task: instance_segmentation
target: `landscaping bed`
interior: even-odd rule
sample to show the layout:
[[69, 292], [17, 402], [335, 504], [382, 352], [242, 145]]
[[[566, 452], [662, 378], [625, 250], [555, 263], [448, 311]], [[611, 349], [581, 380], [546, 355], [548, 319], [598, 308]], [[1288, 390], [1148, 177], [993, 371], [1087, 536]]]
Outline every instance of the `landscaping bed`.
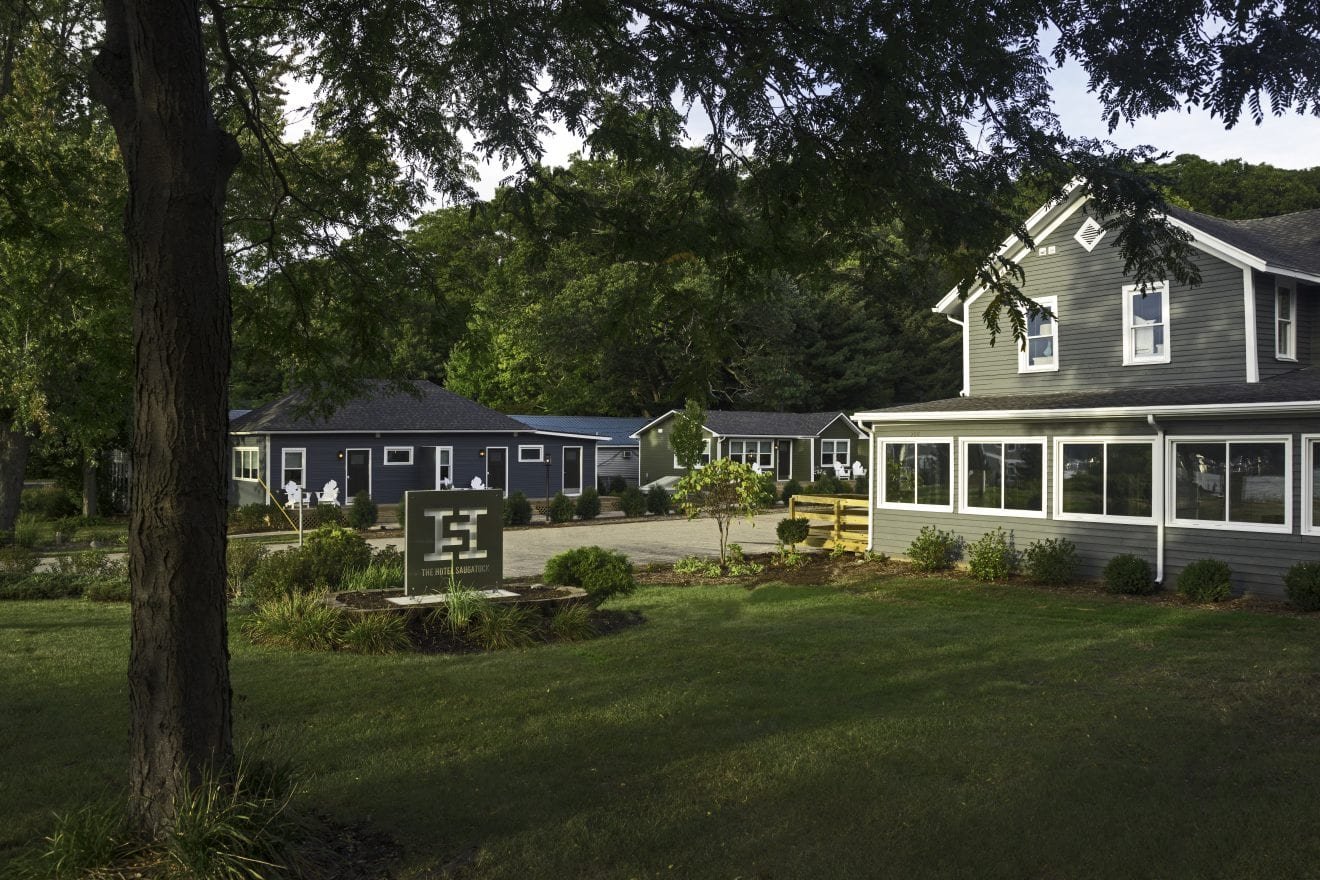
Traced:
[[[528, 578], [504, 581], [498, 589], [514, 593], [516, 597], [492, 597], [490, 601], [498, 603], [529, 604], [560, 604], [552, 600], [568, 600], [585, 598], [585, 592], [579, 589], [547, 586]], [[403, 597], [403, 589], [388, 590], [348, 591], [333, 593], [330, 598], [339, 605], [347, 609], [364, 611], [385, 610], [391, 611], [410, 610], [428, 611], [434, 608], [443, 606], [443, 602], [418, 606], [403, 606], [387, 601], [392, 598]]]

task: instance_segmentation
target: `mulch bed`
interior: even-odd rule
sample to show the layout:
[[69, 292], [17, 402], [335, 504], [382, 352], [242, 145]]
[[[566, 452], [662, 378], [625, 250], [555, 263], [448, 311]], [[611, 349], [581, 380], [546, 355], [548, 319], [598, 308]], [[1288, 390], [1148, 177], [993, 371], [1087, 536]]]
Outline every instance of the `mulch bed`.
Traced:
[[[378, 591], [336, 592], [333, 597], [343, 605], [360, 610], [415, 610], [428, 611], [437, 607], [443, 607], [443, 603], [421, 606], [401, 606], [385, 601], [389, 598], [404, 596], [403, 589]], [[533, 600], [541, 600], [570, 597], [574, 593], [569, 590], [539, 584], [536, 579], [530, 577], [506, 580], [500, 585], [500, 589], [518, 594], [518, 599], [508, 598], [492, 600], [498, 602], [518, 603], [520, 599]]]

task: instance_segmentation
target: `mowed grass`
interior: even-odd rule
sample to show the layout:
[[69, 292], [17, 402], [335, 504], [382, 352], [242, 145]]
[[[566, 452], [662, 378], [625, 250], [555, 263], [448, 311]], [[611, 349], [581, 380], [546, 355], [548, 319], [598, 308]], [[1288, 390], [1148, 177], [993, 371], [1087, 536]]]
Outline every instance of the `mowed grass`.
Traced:
[[[297, 654], [254, 648], [234, 636], [232, 667], [239, 738], [272, 740], [307, 772], [305, 803], [388, 830], [406, 847], [403, 877], [465, 863], [463, 876], [484, 878], [649, 877], [1274, 878], [1320, 876], [1320, 619], [1206, 610], [953, 581], [896, 579], [863, 587], [647, 588], [619, 604], [644, 611], [646, 625], [594, 641], [499, 654], [454, 657]], [[125, 771], [127, 612], [123, 607], [51, 601], [0, 606], [0, 861], [47, 829], [50, 815], [120, 786]]]

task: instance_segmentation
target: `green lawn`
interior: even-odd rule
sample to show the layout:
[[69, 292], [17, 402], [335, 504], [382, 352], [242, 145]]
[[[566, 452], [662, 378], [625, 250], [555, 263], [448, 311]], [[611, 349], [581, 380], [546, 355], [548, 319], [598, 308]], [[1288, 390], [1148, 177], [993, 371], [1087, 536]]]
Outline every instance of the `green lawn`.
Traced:
[[[645, 612], [647, 625], [592, 642], [503, 654], [458, 657], [295, 655], [254, 648], [235, 637], [232, 663], [239, 737], [273, 737], [308, 773], [307, 799], [344, 818], [368, 818], [407, 846], [406, 872], [419, 872], [475, 851], [477, 877], [732, 877], [1279, 878], [1320, 874], [1320, 619], [1203, 610], [939, 580], [897, 580], [849, 590], [820, 587], [645, 589], [622, 604]], [[74, 602], [5, 603], [0, 608], [0, 874], [7, 849], [40, 835], [50, 814], [119, 785], [125, 767], [127, 609]]]

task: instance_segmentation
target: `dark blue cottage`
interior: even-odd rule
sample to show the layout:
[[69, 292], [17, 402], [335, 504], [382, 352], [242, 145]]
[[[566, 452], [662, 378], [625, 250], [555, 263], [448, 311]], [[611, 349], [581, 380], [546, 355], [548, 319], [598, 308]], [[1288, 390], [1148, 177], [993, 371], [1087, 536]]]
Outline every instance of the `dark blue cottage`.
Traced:
[[411, 394], [381, 382], [370, 383], [367, 392], [323, 418], [305, 412], [301, 393], [293, 393], [231, 421], [231, 504], [270, 503], [264, 484], [283, 502], [283, 487], [291, 481], [317, 494], [331, 479], [337, 483], [341, 503], [363, 490], [377, 503], [399, 503], [405, 491], [470, 486], [474, 476], [488, 486], [539, 498], [560, 491], [573, 497], [596, 483], [596, 436], [539, 430], [426, 381], [414, 381]]

